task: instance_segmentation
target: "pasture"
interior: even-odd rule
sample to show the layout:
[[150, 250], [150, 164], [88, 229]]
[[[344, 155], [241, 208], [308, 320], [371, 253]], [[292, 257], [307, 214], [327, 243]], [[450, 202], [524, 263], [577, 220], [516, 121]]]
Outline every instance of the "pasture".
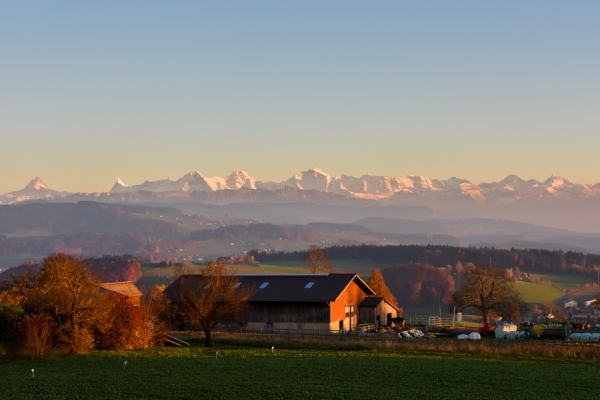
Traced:
[[567, 398], [574, 393], [583, 398], [592, 398], [596, 392], [597, 363], [568, 363], [534, 359], [522, 361], [489, 358], [484, 355], [453, 354], [384, 349], [366, 350], [282, 349], [269, 347], [247, 347], [222, 344], [216, 348], [207, 349], [197, 345], [189, 348], [167, 348], [130, 352], [94, 352], [80, 356], [56, 356], [34, 361], [0, 359], [0, 397], [10, 399], [166, 399], [206, 398], [215, 399], [248, 398], [264, 399], [351, 398], [468, 398], [484, 392], [498, 399], [518, 397], [532, 399]]
[[564, 296], [563, 292], [560, 290], [551, 286], [522, 281], [518, 281], [515, 283], [517, 291], [521, 294], [524, 301], [528, 303], [534, 303], [553, 302]]

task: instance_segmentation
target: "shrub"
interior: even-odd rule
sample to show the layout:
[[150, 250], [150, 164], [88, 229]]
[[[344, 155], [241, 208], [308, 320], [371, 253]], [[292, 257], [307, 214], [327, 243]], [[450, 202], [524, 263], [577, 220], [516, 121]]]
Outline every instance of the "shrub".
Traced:
[[19, 329], [27, 352], [30, 359], [34, 359], [38, 357], [43, 357], [51, 347], [54, 334], [55, 326], [56, 326], [51, 316], [43, 315], [26, 315], [19, 323]]
[[125, 298], [119, 296], [115, 296], [111, 298], [109, 307], [108, 318], [105, 322], [99, 325], [96, 334], [97, 348], [111, 350], [121, 350], [142, 349], [150, 347], [153, 339], [153, 332], [152, 325], [148, 319], [144, 317], [144, 307], [130, 304]]

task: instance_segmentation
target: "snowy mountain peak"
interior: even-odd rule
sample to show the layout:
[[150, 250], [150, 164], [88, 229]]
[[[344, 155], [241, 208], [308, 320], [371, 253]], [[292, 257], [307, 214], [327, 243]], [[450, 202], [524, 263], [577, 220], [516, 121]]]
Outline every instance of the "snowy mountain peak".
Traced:
[[48, 189], [45, 183], [43, 182], [41, 178], [37, 177], [36, 178], [30, 181], [29, 184], [22, 190], [32, 190], [39, 191], [43, 189]]
[[551, 175], [547, 180], [543, 182], [544, 184], [553, 188], [562, 187], [566, 185], [571, 185], [569, 181], [566, 180], [559, 176]]
[[66, 192], [60, 192], [48, 188], [41, 178], [37, 177], [29, 182], [24, 189], [4, 194], [5, 195], [0, 196], [0, 204], [8, 204], [25, 201], [40, 199], [46, 199], [63, 196], [69, 194]]
[[256, 184], [257, 180], [244, 171], [239, 169], [234, 170], [229, 176], [225, 178], [226, 187], [230, 189], [239, 189], [243, 187], [252, 189], [256, 189]]
[[110, 191], [112, 193], [119, 193], [126, 192], [129, 187], [128, 185], [123, 182], [119, 177], [116, 182]]

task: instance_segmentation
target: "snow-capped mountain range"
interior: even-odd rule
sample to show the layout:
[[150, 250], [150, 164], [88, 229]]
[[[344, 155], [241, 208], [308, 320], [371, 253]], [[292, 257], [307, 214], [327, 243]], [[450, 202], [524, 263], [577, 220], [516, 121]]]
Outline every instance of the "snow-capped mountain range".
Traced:
[[128, 186], [119, 178], [109, 193], [131, 193], [140, 191], [159, 192], [214, 192], [222, 190], [237, 190], [243, 188], [269, 190], [274, 191], [289, 187], [305, 190], [312, 190], [343, 195], [356, 198], [375, 200], [384, 199], [400, 195], [416, 195], [420, 197], [465, 196], [477, 201], [485, 202], [486, 200], [497, 201], [512, 199], [560, 199], [600, 197], [600, 183], [595, 185], [575, 184], [557, 176], [553, 176], [542, 182], [535, 180], [524, 180], [513, 174], [498, 182], [475, 184], [463, 179], [455, 178], [444, 180], [432, 179], [420, 176], [410, 175], [403, 177], [392, 177], [364, 175], [359, 178], [345, 175], [333, 176], [316, 168], [301, 172], [282, 182], [261, 182], [240, 169], [225, 177], [207, 177], [198, 172], [192, 172], [177, 180], [169, 179], [151, 182], [147, 181], [138, 185]]
[[[195, 170], [176, 180], [171, 178], [134, 185], [128, 185], [119, 178], [107, 195], [140, 192], [164, 193], [171, 192], [190, 193], [199, 192], [212, 193], [226, 190], [233, 191], [243, 189], [250, 190], [277, 191], [287, 187], [308, 191], [316, 191], [340, 195], [349, 198], [372, 200], [395, 199], [394, 203], [403, 199], [417, 205], [419, 200], [447, 199], [451, 198], [466, 199], [479, 203], [508, 203], [518, 200], [528, 200], [541, 201], [547, 199], [559, 200], [600, 198], [600, 184], [576, 184], [557, 176], [552, 176], [543, 182], [535, 180], [524, 180], [513, 174], [498, 182], [474, 184], [467, 180], [456, 178], [441, 180], [412, 175], [401, 177], [392, 177], [364, 175], [359, 178], [345, 175], [333, 176], [316, 168], [301, 172], [282, 182], [261, 182], [240, 169], [225, 177], [208, 177]], [[35, 178], [23, 189], [0, 196], [0, 204], [8, 204], [31, 200], [60, 198], [72, 194], [49, 189], [40, 178]]]

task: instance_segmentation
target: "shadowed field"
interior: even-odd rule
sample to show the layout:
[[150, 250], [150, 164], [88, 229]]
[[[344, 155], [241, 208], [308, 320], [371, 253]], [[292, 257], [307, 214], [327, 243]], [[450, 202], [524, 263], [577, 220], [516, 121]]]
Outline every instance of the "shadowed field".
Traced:
[[2, 389], [0, 397], [12, 399], [40, 398], [45, 399], [130, 399], [253, 398], [270, 399], [345, 398], [360, 399], [381, 397], [402, 398], [468, 398], [480, 393], [493, 391], [495, 399], [522, 397], [530, 399], [568, 398], [573, 392], [590, 399], [596, 392], [597, 364], [570, 364], [562, 362], [527, 360], [523, 361], [494, 359], [483, 356], [471, 357], [468, 353], [455, 354], [384, 349], [368, 350], [282, 349], [269, 347], [243, 347], [221, 343], [218, 348], [206, 349], [197, 344], [189, 348], [169, 348], [132, 352], [95, 352], [82, 356], [57, 356], [35, 361], [8, 361], [0, 358]]

